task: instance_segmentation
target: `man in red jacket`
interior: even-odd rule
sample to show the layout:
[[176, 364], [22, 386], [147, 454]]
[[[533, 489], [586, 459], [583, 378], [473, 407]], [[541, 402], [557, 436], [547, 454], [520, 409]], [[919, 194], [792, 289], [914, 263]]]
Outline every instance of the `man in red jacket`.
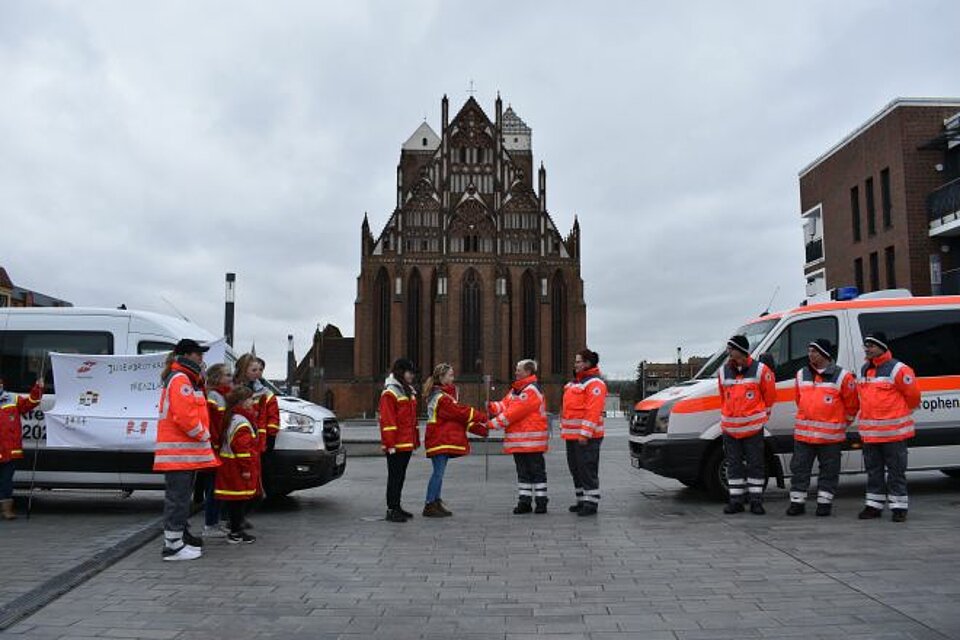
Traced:
[[23, 458], [21, 416], [38, 406], [42, 398], [43, 390], [43, 382], [39, 379], [33, 386], [28, 397], [11, 393], [4, 390], [3, 380], [0, 378], [0, 507], [3, 519], [10, 520], [17, 518], [13, 506], [13, 478], [16, 466], [16, 460]]

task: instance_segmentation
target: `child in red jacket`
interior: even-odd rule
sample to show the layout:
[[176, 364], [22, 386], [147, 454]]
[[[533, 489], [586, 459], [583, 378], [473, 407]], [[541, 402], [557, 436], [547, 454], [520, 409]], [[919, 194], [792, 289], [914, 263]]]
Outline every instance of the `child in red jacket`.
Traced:
[[226, 541], [231, 544], [251, 544], [257, 539], [243, 530], [245, 506], [260, 493], [260, 447], [254, 418], [253, 393], [248, 387], [236, 387], [227, 394], [225, 418], [220, 450], [221, 465], [217, 470], [214, 494], [218, 500], [223, 501], [228, 513], [230, 531]]
[[13, 488], [13, 477], [16, 466], [16, 460], [23, 458], [21, 416], [38, 406], [43, 394], [43, 382], [39, 379], [33, 386], [28, 397], [4, 391], [3, 379], [0, 379], [0, 504], [3, 519], [10, 520], [17, 518], [13, 508], [12, 492]]

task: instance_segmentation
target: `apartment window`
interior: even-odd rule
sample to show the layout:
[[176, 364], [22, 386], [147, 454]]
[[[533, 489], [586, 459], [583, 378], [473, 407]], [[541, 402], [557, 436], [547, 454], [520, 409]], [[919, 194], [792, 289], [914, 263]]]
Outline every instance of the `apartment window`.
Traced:
[[859, 190], [857, 186], [852, 187], [850, 192], [851, 212], [851, 216], [853, 236], [853, 242], [861, 242], [861, 220], [859, 198]]
[[874, 195], [873, 182], [873, 177], [866, 179], [865, 188], [865, 192], [867, 215], [867, 222], [868, 236], [874, 236], [876, 233], [876, 216]]
[[878, 252], [871, 252], [869, 256], [870, 278], [871, 291], [876, 291], [880, 290], [879, 264], [878, 259]]
[[890, 181], [889, 168], [886, 168], [881, 171], [881, 195], [882, 217], [883, 228], [888, 229], [892, 227], [892, 209], [890, 187]]
[[887, 288], [893, 289], [897, 287], [895, 269], [895, 250], [894, 246], [889, 246], [885, 248], [885, 264], [886, 272]]
[[854, 260], [854, 270], [855, 284], [859, 292], [864, 292], [864, 282], [863, 263], [862, 258], [858, 258]]

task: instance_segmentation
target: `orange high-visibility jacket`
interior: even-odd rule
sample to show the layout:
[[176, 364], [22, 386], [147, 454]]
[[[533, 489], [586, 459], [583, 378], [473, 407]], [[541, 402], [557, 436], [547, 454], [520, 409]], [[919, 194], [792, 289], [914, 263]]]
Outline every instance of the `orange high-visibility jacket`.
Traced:
[[908, 366], [893, 358], [891, 351], [886, 351], [879, 357], [864, 363], [858, 383], [861, 405], [860, 409], [859, 432], [864, 443], [880, 443], [901, 441], [914, 436], [913, 410], [920, 404], [921, 394], [914, 371]]
[[494, 416], [490, 421], [492, 428], [504, 428], [503, 452], [508, 454], [544, 452], [548, 450], [549, 435], [546, 414], [545, 400], [535, 374], [512, 383], [511, 389], [500, 402], [491, 402], [488, 408]]
[[157, 427], [157, 437], [153, 471], [180, 471], [215, 467], [219, 464], [210, 445], [209, 418], [206, 398], [198, 373], [175, 361], [161, 395], [159, 407], [160, 417]]
[[36, 384], [31, 389], [29, 397], [7, 392], [0, 393], [0, 463], [5, 463], [17, 459], [23, 458], [21, 416], [38, 406], [42, 398], [44, 387], [40, 384]]
[[425, 434], [425, 452], [427, 456], [444, 455], [454, 457], [468, 455], [470, 451], [468, 432], [485, 437], [488, 433], [485, 414], [481, 411], [459, 403], [457, 388], [452, 385], [437, 385], [431, 392], [427, 404], [427, 420]]
[[721, 428], [724, 433], [738, 439], [749, 437], [761, 432], [768, 418], [770, 410], [776, 401], [776, 382], [772, 371], [766, 365], [748, 356], [747, 364], [742, 368], [735, 367], [729, 359], [719, 371], [718, 376], [721, 404]]
[[831, 363], [822, 372], [818, 372], [807, 366], [798, 371], [796, 379], [796, 399], [797, 409], [794, 434], [795, 440], [811, 444], [833, 444], [845, 442], [847, 426], [852, 423], [858, 413], [860, 404], [855, 377], [852, 373]]
[[385, 387], [381, 395], [379, 405], [379, 421], [381, 436], [381, 450], [412, 451], [418, 448], [420, 444], [420, 437], [417, 420], [417, 407], [416, 396], [412, 391], [408, 392], [392, 374], [385, 380]]
[[257, 441], [256, 430], [248, 416], [238, 411], [231, 416], [231, 420], [224, 433], [220, 452], [221, 466], [217, 469], [214, 492], [217, 499], [234, 501], [253, 499], [259, 493], [260, 483], [260, 447]]
[[601, 440], [604, 436], [604, 408], [607, 395], [607, 388], [597, 367], [578, 372], [575, 379], [565, 385], [562, 403], [561, 420], [561, 437], [565, 440], [578, 440], [582, 437]]

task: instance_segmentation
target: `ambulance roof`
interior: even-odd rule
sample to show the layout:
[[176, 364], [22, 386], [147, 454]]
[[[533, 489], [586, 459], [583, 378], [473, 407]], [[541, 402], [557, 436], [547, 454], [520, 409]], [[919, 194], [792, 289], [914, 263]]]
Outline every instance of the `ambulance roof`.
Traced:
[[953, 307], [960, 308], [960, 296], [918, 296], [916, 297], [876, 298], [865, 299], [861, 298], [843, 301], [835, 301], [823, 302], [801, 306], [788, 310], [757, 317], [749, 321], [749, 324], [789, 316], [794, 316], [823, 311], [857, 309], [875, 309], [911, 307]]

